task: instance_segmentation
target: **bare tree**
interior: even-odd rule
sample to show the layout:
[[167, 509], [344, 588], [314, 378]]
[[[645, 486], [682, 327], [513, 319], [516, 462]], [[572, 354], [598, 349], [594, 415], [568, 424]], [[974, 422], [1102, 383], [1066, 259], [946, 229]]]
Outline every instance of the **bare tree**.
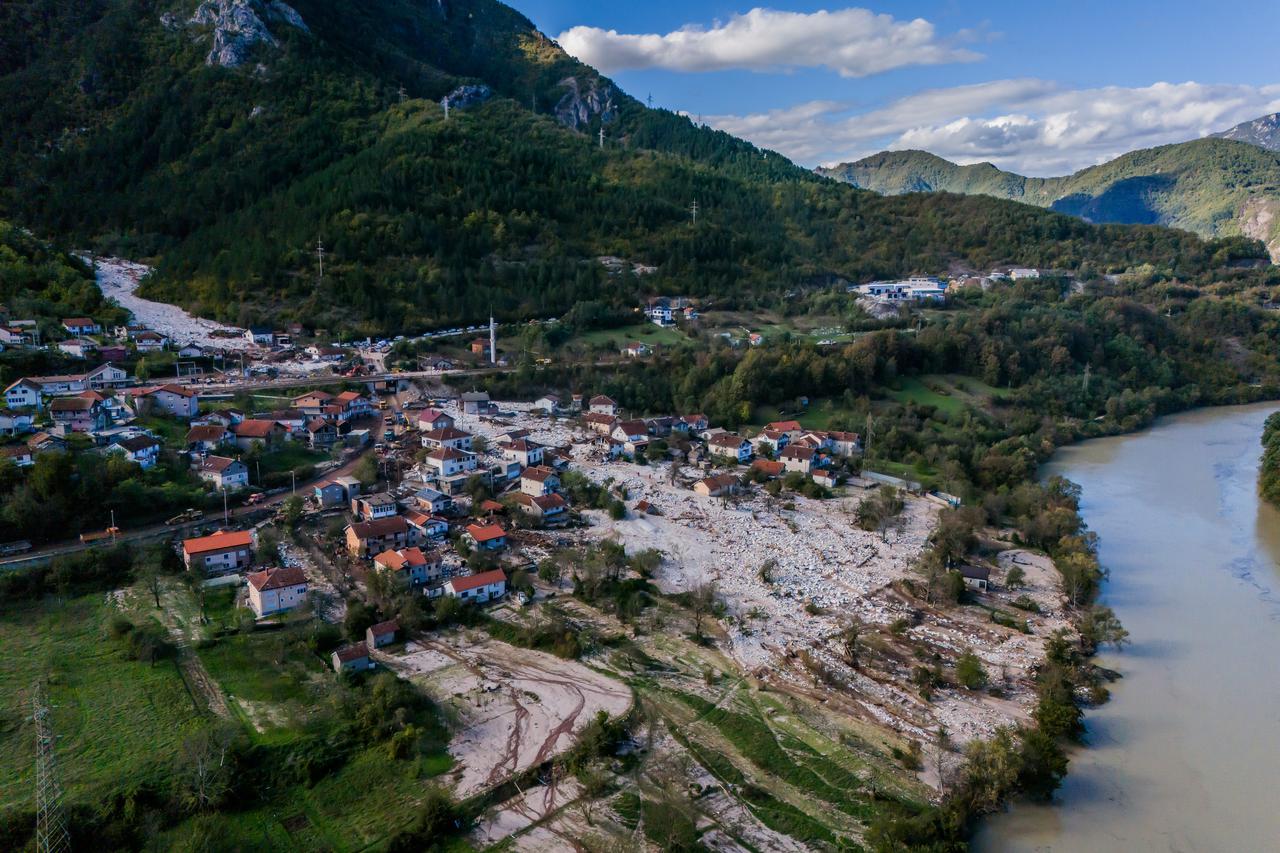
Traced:
[[227, 727], [219, 727], [214, 729], [200, 731], [188, 737], [180, 744], [177, 759], [181, 796], [192, 808], [199, 810], [215, 808], [221, 803], [230, 790], [231, 774], [229, 752], [235, 731]]
[[698, 585], [691, 593], [689, 597], [689, 607], [694, 617], [694, 630], [695, 638], [700, 642], [704, 639], [702, 630], [703, 618], [713, 612], [716, 601], [717, 593], [714, 581], [710, 581]]
[[859, 617], [853, 615], [843, 627], [840, 634], [840, 639], [845, 655], [846, 662], [855, 670], [859, 669], [860, 663], [860, 652], [859, 641], [865, 630], [865, 625]]

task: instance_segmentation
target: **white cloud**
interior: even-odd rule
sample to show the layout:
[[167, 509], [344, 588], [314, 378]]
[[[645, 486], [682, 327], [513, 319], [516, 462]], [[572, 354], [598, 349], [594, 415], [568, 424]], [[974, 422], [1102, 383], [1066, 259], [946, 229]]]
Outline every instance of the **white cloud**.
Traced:
[[903, 21], [858, 7], [806, 14], [756, 8], [708, 28], [689, 25], [665, 34], [625, 34], [582, 25], [563, 32], [557, 40], [569, 54], [604, 71], [651, 68], [693, 72], [745, 69], [755, 71], [772, 71], [803, 67], [827, 67], [846, 77], [863, 77], [900, 67], [974, 61], [982, 56], [955, 44], [956, 39], [972, 37], [967, 32], [949, 40], [937, 37], [933, 24], [923, 19]]
[[1032, 176], [1063, 174], [1114, 158], [1128, 151], [1201, 137], [1270, 112], [1280, 111], [1280, 84], [1263, 86], [1163, 82], [1136, 88], [1067, 89], [1047, 80], [1015, 79], [920, 92], [867, 112], [853, 113], [846, 103], [817, 101], [763, 114], [713, 117], [707, 123], [809, 164], [850, 161], [884, 149], [923, 149], [959, 163], [987, 162]]

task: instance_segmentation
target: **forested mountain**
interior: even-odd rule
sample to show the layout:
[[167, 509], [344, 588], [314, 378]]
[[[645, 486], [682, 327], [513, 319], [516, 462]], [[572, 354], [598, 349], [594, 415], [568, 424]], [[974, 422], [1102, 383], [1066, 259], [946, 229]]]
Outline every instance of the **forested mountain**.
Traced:
[[[145, 292], [239, 324], [270, 316], [370, 331], [431, 326], [496, 314], [509, 318], [558, 313], [583, 297], [630, 300], [643, 290], [753, 298], [819, 282], [1008, 262], [1107, 271], [1142, 263], [1193, 272], [1226, 255], [1257, 253], [1249, 245], [1208, 246], [1187, 235], [1156, 228], [1092, 228], [1076, 220], [990, 199], [918, 196], [888, 199], [822, 180], [784, 158], [666, 111], [647, 108], [565, 53], [515, 11], [493, 0], [381, 0], [377, 2], [229, 0], [18, 0], [0, 5], [0, 212], [45, 236], [158, 264]], [[610, 279], [595, 258], [608, 253], [659, 267], [652, 277]], [[313, 250], [318, 239], [326, 244], [325, 277], [320, 283]]]
[[1241, 235], [1265, 241], [1274, 260], [1280, 261], [1280, 153], [1262, 147], [1256, 140], [1238, 141], [1236, 137], [1205, 139], [1131, 152], [1111, 161], [1064, 177], [1036, 178], [1005, 172], [989, 163], [960, 166], [924, 151], [891, 151], [818, 171], [822, 175], [883, 194], [946, 192], [986, 195], [1025, 202], [1096, 222], [1158, 224], [1186, 229], [1206, 238]]

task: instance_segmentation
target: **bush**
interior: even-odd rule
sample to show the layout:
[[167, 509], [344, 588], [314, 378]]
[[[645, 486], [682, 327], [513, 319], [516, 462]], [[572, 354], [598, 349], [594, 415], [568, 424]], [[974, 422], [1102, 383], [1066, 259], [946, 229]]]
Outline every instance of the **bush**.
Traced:
[[970, 690], [979, 690], [987, 684], [988, 676], [980, 661], [972, 651], [966, 651], [956, 662], [956, 678], [961, 685]]

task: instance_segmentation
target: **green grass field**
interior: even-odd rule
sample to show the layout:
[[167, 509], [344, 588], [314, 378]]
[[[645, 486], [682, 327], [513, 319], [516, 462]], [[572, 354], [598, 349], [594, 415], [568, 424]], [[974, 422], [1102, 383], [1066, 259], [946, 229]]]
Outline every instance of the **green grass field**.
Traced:
[[[261, 467], [261, 472], [263, 476], [274, 473], [288, 472], [309, 465], [314, 465], [327, 460], [329, 456], [325, 452], [311, 450], [297, 442], [284, 442], [279, 448], [264, 452], [258, 461]], [[251, 473], [257, 474], [253, 469], [251, 463]]]
[[679, 328], [665, 328], [646, 322], [628, 326], [584, 332], [574, 337], [571, 342], [576, 342], [594, 346], [607, 344], [611, 342], [620, 349], [630, 342], [639, 341], [649, 345], [672, 345], [689, 340]]
[[231, 704], [239, 710], [252, 732], [254, 720], [264, 729], [286, 729], [306, 718], [308, 708], [333, 681], [322, 659], [311, 653], [303, 646], [305, 627], [286, 627], [281, 629], [226, 636], [197, 652], [209, 673], [219, 684]]
[[113, 791], [130, 788], [143, 781], [167, 776], [177, 744], [205, 724], [174, 662], [165, 661], [152, 665], [126, 660], [118, 644], [105, 636], [105, 624], [114, 609], [106, 603], [105, 592], [60, 602], [20, 602], [0, 608], [0, 674], [0, 809], [29, 806], [34, 774], [34, 753], [29, 690], [36, 679], [47, 675], [53, 681], [48, 690], [62, 778], [69, 802], [93, 803]]

